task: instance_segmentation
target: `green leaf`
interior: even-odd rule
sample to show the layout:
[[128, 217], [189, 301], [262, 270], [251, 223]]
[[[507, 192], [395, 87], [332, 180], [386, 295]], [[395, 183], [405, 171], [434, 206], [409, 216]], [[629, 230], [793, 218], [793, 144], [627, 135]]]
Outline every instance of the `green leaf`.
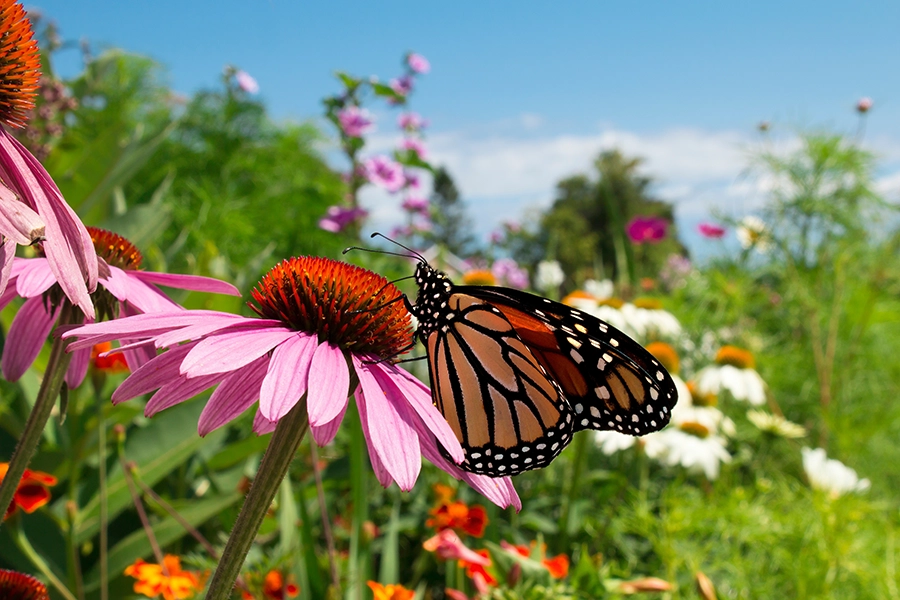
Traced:
[[388, 583], [400, 581], [399, 556], [399, 541], [400, 503], [399, 499], [395, 499], [387, 529], [382, 545], [380, 570], [379, 575], [379, 581], [383, 583]]
[[[198, 417], [204, 406], [204, 402], [188, 401], [165, 411], [151, 419], [148, 426], [136, 431], [127, 438], [125, 450], [127, 459], [138, 466], [141, 480], [151, 487], [184, 463], [204, 446], [220, 444], [224, 439], [226, 430], [220, 429], [203, 438], [199, 437], [196, 430]], [[110, 521], [132, 504], [132, 498], [120, 466], [116, 464], [109, 474], [107, 496]], [[86, 504], [79, 515], [79, 523], [76, 533], [77, 543], [83, 543], [99, 532], [99, 496], [95, 494]]]
[[252, 436], [227, 444], [217, 453], [210, 458], [206, 463], [206, 467], [212, 471], [217, 471], [229, 468], [243, 461], [252, 455], [257, 454], [265, 450], [269, 443], [271, 435], [257, 436], [252, 434]]
[[[151, 549], [145, 529], [138, 529], [113, 547], [109, 553], [109, 571], [111, 575], [119, 574], [137, 559], [150, 556]], [[244, 497], [239, 493], [232, 494], [192, 502], [178, 511], [182, 518], [195, 527], [200, 525], [240, 501]], [[189, 534], [174, 517], [170, 516], [152, 526], [153, 534], [162, 548]], [[85, 587], [88, 592], [99, 588], [99, 564], [85, 576]]]

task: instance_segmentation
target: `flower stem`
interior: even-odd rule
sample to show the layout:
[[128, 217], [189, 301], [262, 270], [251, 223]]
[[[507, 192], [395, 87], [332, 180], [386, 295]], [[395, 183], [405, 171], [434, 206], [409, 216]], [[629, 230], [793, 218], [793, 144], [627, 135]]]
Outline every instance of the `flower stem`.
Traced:
[[233, 588], [254, 539], [305, 434], [308, 428], [308, 417], [305, 394], [293, 409], [279, 421], [230, 536], [223, 551], [221, 560], [212, 578], [206, 598], [210, 600], [225, 600], [231, 597]]
[[61, 580], [47, 563], [33, 547], [19, 526], [13, 524], [11, 533], [15, 542], [19, 549], [32, 563], [61, 595], [67, 600], [76, 600], [75, 596], [67, 589]]
[[[64, 351], [67, 342], [58, 337], [54, 337], [49, 360], [36, 400], [15, 450], [10, 460], [7, 472], [0, 485], [0, 507], [8, 507], [13, 500], [15, 492], [32, 457], [40, 442], [45, 427], [61, 389], [68, 366], [72, 356]], [[66, 301], [61, 311], [58, 324], [76, 323], [76, 319], [72, 317], [73, 309]]]

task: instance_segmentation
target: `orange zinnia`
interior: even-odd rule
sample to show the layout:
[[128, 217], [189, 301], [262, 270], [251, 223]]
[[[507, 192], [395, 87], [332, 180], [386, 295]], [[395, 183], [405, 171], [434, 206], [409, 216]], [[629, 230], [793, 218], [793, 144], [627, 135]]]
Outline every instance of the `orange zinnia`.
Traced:
[[474, 537], [482, 537], [488, 521], [485, 509], [479, 505], [469, 506], [460, 501], [453, 501], [454, 492], [451, 487], [440, 484], [436, 484], [433, 488], [438, 497], [438, 503], [428, 512], [433, 516], [426, 521], [426, 525], [433, 528], [438, 532], [448, 529], [452, 529], [458, 533], [466, 533]]
[[[9, 517], [17, 508], [21, 508], [27, 513], [32, 513], [49, 502], [52, 497], [47, 487], [57, 484], [57, 479], [53, 476], [43, 472], [25, 469], [23, 476], [19, 483], [11, 503], [7, 509], [4, 518]], [[0, 482], [5, 476], [8, 469], [8, 463], [0, 463]]]
[[[552, 577], [556, 579], [560, 579], [567, 576], [570, 563], [568, 558], [564, 553], [551, 558], [546, 558], [546, 545], [541, 545], [541, 563], [549, 572]], [[532, 542], [530, 546], [520, 544], [514, 545], [504, 541], [500, 543], [504, 549], [510, 552], [514, 552], [526, 558], [531, 557], [531, 552], [536, 542]]]
[[373, 592], [374, 600], [414, 600], [415, 592], [407, 589], [403, 586], [399, 584], [392, 584], [384, 585], [374, 581], [368, 581], [367, 584]]
[[124, 574], [135, 577], [134, 592], [149, 598], [155, 598], [162, 594], [163, 600], [187, 600], [203, 589], [205, 577], [198, 576], [195, 572], [182, 570], [179, 557], [172, 555], [165, 555], [163, 565], [147, 563], [141, 559], [137, 559], [134, 564], [125, 569]]

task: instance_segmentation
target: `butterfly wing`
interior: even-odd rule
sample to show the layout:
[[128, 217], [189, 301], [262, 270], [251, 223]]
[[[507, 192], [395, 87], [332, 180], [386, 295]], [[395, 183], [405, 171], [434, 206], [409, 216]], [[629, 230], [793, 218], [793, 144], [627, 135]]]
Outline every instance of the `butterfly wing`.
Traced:
[[595, 317], [565, 305], [518, 290], [499, 287], [461, 286], [456, 288], [457, 293], [466, 294], [497, 308], [510, 324], [515, 332], [562, 390], [574, 413], [574, 430], [588, 429], [613, 430], [632, 435], [641, 435], [662, 429], [670, 421], [671, 411], [677, 400], [677, 392], [671, 377], [663, 366], [644, 348], [624, 333]]
[[540, 361], [529, 348], [500, 309], [471, 295], [452, 293], [447, 298], [441, 326], [431, 330], [425, 339], [434, 402], [457, 436], [466, 454], [465, 460], [460, 466], [467, 471], [492, 476], [505, 476], [545, 466], [571, 441], [574, 419], [571, 407]]

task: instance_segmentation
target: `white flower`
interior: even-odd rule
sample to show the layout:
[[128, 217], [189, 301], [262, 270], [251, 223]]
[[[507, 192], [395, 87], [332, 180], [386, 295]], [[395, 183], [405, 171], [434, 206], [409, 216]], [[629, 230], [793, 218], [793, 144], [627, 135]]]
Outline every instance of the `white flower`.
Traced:
[[681, 396], [672, 411], [672, 424], [677, 427], [691, 428], [692, 425], [699, 425], [707, 431], [709, 435], [717, 435], [722, 434], [732, 438], [736, 432], [734, 422], [721, 411], [715, 407], [699, 406], [693, 406], [689, 403], [682, 402]]
[[713, 480], [719, 476], [721, 463], [727, 463], [731, 461], [731, 456], [726, 449], [726, 439], [716, 435], [709, 435], [701, 437], [680, 429], [668, 428], [659, 434], [666, 448], [663, 461], [670, 466], [680, 466], [691, 471], [702, 471], [708, 479]]
[[697, 389], [702, 394], [713, 394], [718, 395], [722, 389], [728, 390], [736, 400], [746, 401], [753, 405], [758, 406], [764, 404], [766, 399], [765, 388], [765, 383], [756, 371], [751, 368], [739, 368], [732, 365], [709, 365], [696, 374]]
[[746, 216], [740, 223], [736, 230], [737, 237], [742, 247], [746, 249], [753, 248], [764, 253], [771, 249], [772, 245], [768, 229], [764, 221], [754, 216]]
[[596, 431], [594, 434], [596, 443], [604, 454], [611, 455], [617, 452], [629, 449], [637, 443], [642, 444], [644, 452], [649, 458], [656, 459], [665, 454], [666, 448], [661, 436], [660, 432], [651, 433], [640, 437], [633, 436], [615, 431]]
[[782, 416], [771, 414], [762, 410], [748, 410], [747, 415], [748, 419], [761, 431], [768, 432], [786, 438], [795, 438], [804, 437], [807, 433], [804, 427], [793, 422], [789, 421]]
[[682, 331], [680, 323], [674, 315], [660, 308], [648, 308], [640, 307], [630, 303], [622, 305], [621, 311], [630, 330], [636, 332], [640, 338], [657, 337], [670, 338], [677, 337]]
[[614, 285], [612, 281], [607, 279], [600, 281], [590, 279], [584, 282], [584, 290], [598, 300], [603, 300], [612, 297], [614, 292]]
[[535, 276], [535, 285], [537, 289], [544, 291], [548, 291], [557, 289], [564, 279], [565, 275], [559, 263], [554, 260], [545, 260], [538, 263]]
[[859, 479], [856, 471], [837, 460], [827, 458], [825, 450], [820, 448], [816, 449], [802, 448], [802, 455], [803, 466], [810, 483], [813, 488], [828, 492], [830, 496], [837, 497], [848, 492], [863, 491], [869, 489], [871, 482], [867, 479]]
[[632, 337], [635, 337], [636, 333], [630, 326], [621, 310], [605, 304], [595, 306], [593, 309], [585, 309], [586, 312], [602, 320]]

